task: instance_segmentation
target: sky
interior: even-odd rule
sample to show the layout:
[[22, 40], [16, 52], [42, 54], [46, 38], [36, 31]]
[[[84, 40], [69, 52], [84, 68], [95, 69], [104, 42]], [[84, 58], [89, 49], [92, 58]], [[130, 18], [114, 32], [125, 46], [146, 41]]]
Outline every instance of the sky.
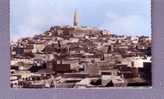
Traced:
[[73, 16], [75, 9], [79, 12], [80, 18], [80, 25], [84, 26], [88, 26], [101, 28], [106, 29], [114, 34], [125, 35], [142, 35], [151, 36], [151, 0], [10, 0], [10, 28], [11, 40], [14, 41], [22, 37], [26, 37], [29, 36], [31, 37], [36, 34], [40, 34], [44, 32], [50, 28], [51, 26], [60, 25], [72, 25], [73, 23]]

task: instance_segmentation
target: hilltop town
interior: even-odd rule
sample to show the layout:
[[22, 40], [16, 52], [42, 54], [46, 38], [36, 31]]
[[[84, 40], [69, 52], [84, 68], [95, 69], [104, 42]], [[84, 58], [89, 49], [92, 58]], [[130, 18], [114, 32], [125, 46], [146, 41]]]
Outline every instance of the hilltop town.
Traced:
[[68, 25], [64, 26], [53, 26], [48, 30], [41, 34], [36, 35], [32, 37], [28, 37], [20, 39], [10, 45], [11, 51], [10, 82], [11, 88], [101, 88], [118, 87], [147, 86], [151, 86], [152, 82], [151, 69], [151, 38], [147, 36], [133, 36], [117, 35], [112, 33], [107, 30], [100, 29], [95, 27], [81, 26], [80, 23], [80, 19], [79, 15], [76, 10], [74, 14], [74, 19], [73, 26]]

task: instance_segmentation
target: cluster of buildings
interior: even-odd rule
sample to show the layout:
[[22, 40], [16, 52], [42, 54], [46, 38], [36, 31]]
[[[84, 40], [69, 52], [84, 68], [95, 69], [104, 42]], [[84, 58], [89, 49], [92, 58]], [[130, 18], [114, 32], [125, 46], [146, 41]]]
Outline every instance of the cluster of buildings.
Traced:
[[12, 42], [10, 46], [11, 50], [10, 84], [12, 88], [101, 88], [116, 87], [139, 86], [151, 86], [152, 82], [151, 69], [151, 38], [146, 36], [133, 36], [115, 35], [106, 30], [102, 30], [94, 27], [80, 26], [79, 23], [79, 16], [77, 12], [75, 12], [74, 19], [74, 26], [54, 26], [49, 29], [42, 34], [20, 39], [16, 42]]

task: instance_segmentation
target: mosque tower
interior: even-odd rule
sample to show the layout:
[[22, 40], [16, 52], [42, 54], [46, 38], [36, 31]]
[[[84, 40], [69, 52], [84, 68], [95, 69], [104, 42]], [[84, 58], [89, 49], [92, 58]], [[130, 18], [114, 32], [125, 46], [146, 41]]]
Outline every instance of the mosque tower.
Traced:
[[75, 10], [74, 15], [74, 19], [73, 26], [80, 26], [80, 18], [79, 14], [77, 10]]

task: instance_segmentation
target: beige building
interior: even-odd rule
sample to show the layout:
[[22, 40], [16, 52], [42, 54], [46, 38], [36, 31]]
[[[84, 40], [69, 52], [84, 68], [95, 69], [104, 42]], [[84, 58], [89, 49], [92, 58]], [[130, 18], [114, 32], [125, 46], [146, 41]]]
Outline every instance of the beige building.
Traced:
[[33, 50], [32, 51], [33, 53], [40, 52], [45, 48], [45, 44], [39, 43], [33, 45]]

